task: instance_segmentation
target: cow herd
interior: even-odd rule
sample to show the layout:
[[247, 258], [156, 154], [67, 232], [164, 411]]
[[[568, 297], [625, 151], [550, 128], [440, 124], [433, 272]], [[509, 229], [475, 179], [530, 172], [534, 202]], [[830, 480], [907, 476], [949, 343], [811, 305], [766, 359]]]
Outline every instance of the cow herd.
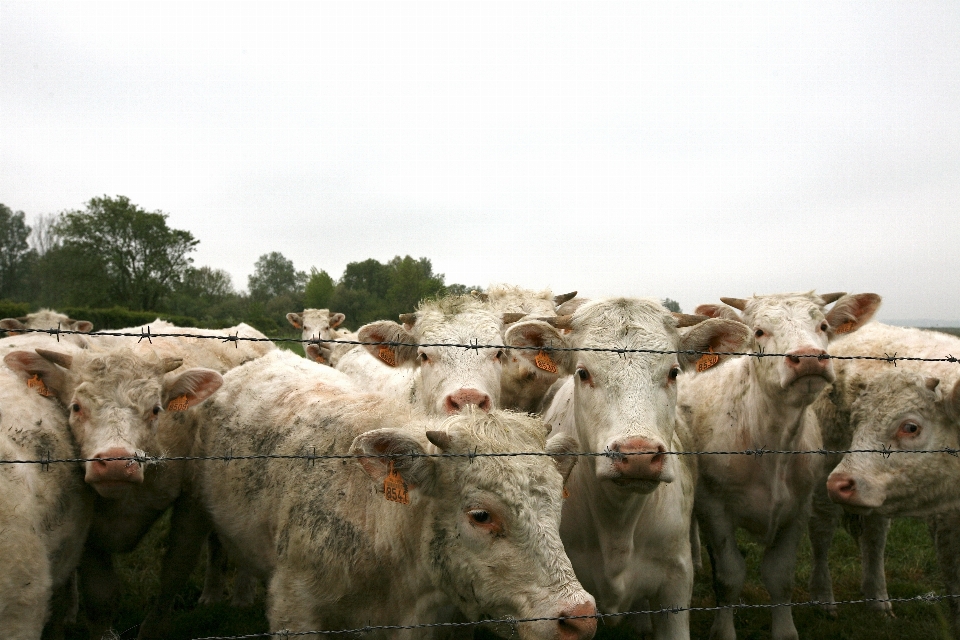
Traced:
[[[0, 482], [0, 627], [5, 638], [59, 638], [81, 602], [91, 639], [109, 635], [119, 587], [114, 556], [131, 551], [168, 509], [172, 512], [157, 594], [139, 629], [139, 638], [165, 638], [175, 597], [208, 545], [203, 603], [223, 598], [228, 561], [237, 565], [233, 601], [248, 601], [262, 580], [271, 631], [304, 632], [382, 626], [386, 637], [470, 637], [478, 620], [497, 633], [532, 640], [571, 640], [593, 637], [599, 615], [644, 610], [660, 613], [605, 618], [657, 639], [690, 638], [688, 609], [704, 543], [709, 553], [718, 605], [738, 604], [747, 571], [736, 533], [744, 530], [763, 547], [760, 577], [771, 599], [773, 639], [799, 638], [790, 609], [798, 545], [809, 534], [813, 553], [811, 596], [835, 611], [827, 552], [843, 510], [860, 518], [864, 595], [890, 616], [882, 556], [891, 516], [928, 517], [949, 592], [960, 592], [960, 460], [945, 453], [906, 455], [911, 451], [960, 449], [960, 363], [883, 360], [893, 354], [934, 360], [960, 354], [960, 338], [870, 322], [881, 302], [877, 294], [799, 293], [731, 298], [698, 307], [694, 315], [671, 313], [653, 298], [578, 298], [498, 284], [486, 292], [424, 300], [414, 312], [345, 331], [343, 315], [322, 308], [289, 313], [288, 319], [307, 339], [306, 358], [279, 349], [248, 325], [210, 331], [151, 322], [151, 341], [96, 335], [87, 324], [47, 311], [0, 324], [11, 335], [0, 340], [0, 460]], [[733, 609], [718, 610], [709, 637], [735, 639]], [[77, 333], [58, 337], [30, 331], [69, 323]], [[798, 452], [850, 450], [884, 451], [823, 455]], [[171, 332], [199, 337], [154, 337]]]

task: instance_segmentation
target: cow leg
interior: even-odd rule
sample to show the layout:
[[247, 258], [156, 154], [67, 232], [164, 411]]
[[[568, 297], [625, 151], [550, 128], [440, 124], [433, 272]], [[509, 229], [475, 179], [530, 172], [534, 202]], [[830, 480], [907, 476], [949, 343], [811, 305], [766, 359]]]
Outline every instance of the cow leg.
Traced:
[[[885, 578], [884, 553], [887, 535], [891, 522], [889, 518], [876, 515], [863, 516], [863, 524], [859, 539], [862, 567], [862, 592], [865, 598], [884, 600], [889, 600]], [[885, 616], [894, 617], [891, 602], [876, 602], [869, 605]]]
[[205, 572], [203, 590], [199, 599], [199, 604], [213, 604], [223, 601], [226, 596], [226, 574], [228, 567], [228, 561], [227, 554], [216, 533], [211, 533], [207, 539], [207, 545], [208, 551]]
[[293, 631], [324, 630], [323, 622], [316, 613], [317, 607], [316, 594], [303, 587], [310, 584], [314, 576], [303, 575], [299, 570], [280, 566], [274, 572], [269, 582], [266, 611], [269, 627], [272, 631], [286, 630]]
[[[735, 527], [724, 517], [722, 504], [717, 504], [715, 508], [698, 519], [705, 537], [712, 568], [714, 588], [718, 607], [738, 603], [746, 575], [746, 563], [736, 543]], [[733, 609], [721, 609], [716, 614], [710, 633], [711, 640], [736, 640]], [[708, 508], [714, 505], [704, 505]]]
[[72, 572], [67, 582], [54, 590], [50, 605], [51, 614], [47, 623], [43, 630], [42, 640], [62, 640], [65, 636], [65, 626], [67, 622], [75, 622], [78, 604], [78, 598], [76, 572]]
[[837, 610], [829, 565], [829, 550], [843, 509], [830, 500], [824, 483], [818, 483], [813, 496], [813, 510], [809, 523], [809, 534], [811, 542], [812, 558], [811, 576], [809, 586], [811, 599], [823, 603], [822, 609], [832, 617], [837, 617]]
[[[960, 594], [960, 511], [954, 510], [935, 515], [928, 519], [928, 525], [935, 544], [940, 568], [945, 588], [945, 593], [951, 595]], [[951, 630], [955, 638], [960, 638], [960, 598], [946, 598], [949, 609]]]
[[[771, 598], [771, 604], [789, 604], [792, 599], [797, 551], [806, 523], [800, 518], [780, 530], [772, 544], [766, 548], [761, 563], [761, 579]], [[772, 607], [772, 639], [777, 640], [798, 640], [798, 634], [792, 618], [792, 608], [788, 606]]]
[[119, 581], [113, 566], [113, 557], [111, 553], [88, 544], [85, 548], [78, 570], [79, 588], [83, 595], [84, 607], [90, 640], [99, 640], [110, 631], [114, 609], [120, 596]]
[[52, 581], [49, 561], [42, 542], [30, 528], [29, 522], [18, 521], [17, 514], [3, 513], [7, 518], [4, 523], [10, 529], [0, 532], [7, 537], [0, 542], [0, 549], [3, 553], [3, 568], [0, 572], [0, 624], [3, 638], [40, 638], [49, 612], [49, 601], [52, 589]]
[[197, 563], [202, 546], [212, 527], [203, 507], [194, 500], [184, 494], [175, 503], [172, 515], [167, 549], [161, 566], [160, 587], [160, 594], [140, 627], [138, 639], [163, 638], [167, 636], [174, 599], [190, 576]]
[[[694, 579], [692, 563], [685, 566], [678, 566], [668, 573], [669, 578], [663, 584], [652, 607], [657, 609], [678, 608], [688, 608], [691, 602]], [[680, 611], [676, 613], [661, 613], [653, 615], [654, 639], [659, 640], [689, 640], [690, 636], [689, 625], [689, 611]]]
[[257, 578], [253, 575], [241, 567], [237, 569], [234, 579], [233, 586], [233, 594], [231, 600], [231, 605], [235, 607], [248, 607], [254, 604], [256, 598]]

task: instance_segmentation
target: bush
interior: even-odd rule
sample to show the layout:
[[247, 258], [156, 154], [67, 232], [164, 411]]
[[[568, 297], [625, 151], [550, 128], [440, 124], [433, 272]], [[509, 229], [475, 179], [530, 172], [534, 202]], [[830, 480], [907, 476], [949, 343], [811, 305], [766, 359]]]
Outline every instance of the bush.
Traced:
[[5, 300], [0, 300], [0, 319], [5, 318], [13, 318], [25, 316], [30, 312], [30, 305], [26, 303], [22, 303]]
[[107, 309], [93, 309], [78, 307], [69, 307], [59, 310], [70, 317], [79, 320], [86, 320], [93, 323], [95, 330], [110, 330], [145, 325], [159, 318], [182, 327], [195, 327], [199, 324], [195, 318], [147, 311], [133, 311], [117, 306]]

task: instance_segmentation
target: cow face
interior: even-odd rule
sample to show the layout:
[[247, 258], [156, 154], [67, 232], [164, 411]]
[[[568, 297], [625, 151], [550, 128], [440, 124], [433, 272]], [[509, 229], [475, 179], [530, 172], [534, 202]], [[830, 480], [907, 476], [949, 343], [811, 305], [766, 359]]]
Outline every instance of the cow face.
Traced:
[[[342, 337], [337, 329], [345, 319], [345, 315], [341, 313], [332, 313], [327, 309], [307, 309], [299, 313], [291, 312], [286, 315], [287, 320], [293, 327], [302, 331], [302, 339], [336, 340]], [[324, 345], [323, 348], [313, 349], [307, 352], [307, 357], [322, 364], [329, 364], [329, 346]]]
[[403, 314], [404, 325], [389, 321], [380, 321], [366, 325], [358, 331], [359, 340], [365, 342], [393, 341], [417, 346], [393, 347], [382, 345], [364, 345], [385, 366], [419, 366], [416, 393], [422, 406], [429, 412], [442, 415], [457, 413], [467, 406], [475, 405], [485, 412], [500, 406], [500, 389], [504, 349], [499, 346], [472, 349], [460, 347], [441, 346], [447, 344], [461, 344], [498, 345], [502, 343], [501, 336], [502, 319], [468, 296], [462, 296], [453, 301], [447, 300], [425, 305], [415, 314]]
[[[812, 293], [755, 296], [749, 299], [721, 298], [727, 305], [741, 311], [740, 320], [753, 330], [753, 351], [782, 355], [778, 357], [760, 357], [754, 363], [754, 371], [765, 393], [783, 398], [790, 404], [802, 405], [810, 403], [822, 389], [835, 378], [832, 362], [826, 357], [828, 343], [834, 336], [854, 331], [870, 320], [879, 307], [880, 297], [874, 294], [829, 294], [818, 296]], [[702, 305], [695, 312], [716, 317], [730, 317], [732, 310], [719, 311], [716, 305]], [[825, 306], [833, 301], [837, 302], [829, 312], [825, 311]]]
[[906, 515], [923, 515], [957, 506], [960, 502], [957, 482], [960, 478], [960, 464], [948, 454], [912, 454], [899, 452], [960, 448], [960, 382], [943, 389], [939, 379], [893, 369], [874, 376], [867, 382], [859, 384], [859, 394], [851, 408], [851, 427], [855, 430], [851, 449], [886, 450], [894, 452], [889, 456], [877, 453], [848, 453], [828, 478], [827, 486], [831, 499], [851, 509], [864, 513], [874, 511], [885, 516]]
[[[558, 439], [545, 448], [546, 429], [535, 419], [504, 412], [485, 413], [473, 407], [445, 421], [442, 429], [426, 433], [438, 452], [457, 454], [476, 453], [545, 452], [557, 455], [557, 459], [545, 456], [407, 459], [399, 471], [426, 502], [427, 516], [423, 518], [424, 534], [429, 541], [429, 555], [425, 560], [435, 584], [452, 597], [457, 607], [470, 619], [587, 616], [596, 614], [595, 604], [576, 579], [559, 537], [563, 477], [561, 469], [568, 473], [574, 458], [566, 455], [576, 446], [568, 439]], [[597, 620], [588, 619], [517, 624], [521, 639], [592, 638]], [[357, 454], [410, 453], [410, 435], [383, 428], [357, 437], [352, 448]], [[386, 472], [381, 459], [373, 458], [361, 462], [379, 487]], [[386, 444], [385, 439], [397, 439], [396, 447]]]
[[115, 460], [111, 458], [131, 458], [146, 455], [161, 455], [163, 451], [158, 438], [158, 430], [176, 428], [170, 415], [184, 410], [204, 400], [220, 387], [223, 377], [209, 369], [190, 369], [177, 374], [164, 375], [180, 367], [180, 359], [140, 356], [127, 349], [99, 352], [79, 352], [74, 356], [38, 349], [35, 353], [20, 351], [9, 354], [4, 358], [9, 367], [26, 377], [33, 376], [43, 381], [46, 390], [60, 399], [69, 413], [69, 425], [80, 447], [81, 457], [88, 459], [85, 465], [85, 480], [103, 496], [109, 498], [120, 498], [133, 486], [144, 481], [143, 464], [133, 460]]
[[[512, 347], [528, 347], [523, 350], [513, 350], [538, 366], [553, 366], [567, 374], [573, 374], [574, 410], [579, 445], [586, 451], [612, 454], [606, 457], [590, 457], [581, 464], [592, 466], [598, 480], [612, 483], [622, 488], [643, 493], [651, 491], [661, 482], [671, 482], [674, 476], [675, 456], [668, 456], [674, 436], [678, 376], [697, 360], [699, 356], [672, 352], [692, 350], [736, 351], [748, 338], [746, 326], [727, 320], [707, 320], [681, 336], [677, 330], [677, 319], [656, 300], [619, 298], [595, 301], [582, 305], [564, 324], [570, 331], [566, 334], [542, 321], [521, 322], [507, 332], [507, 342]], [[641, 349], [668, 353], [615, 353], [588, 349]], [[550, 346], [588, 350], [553, 352], [536, 349]], [[717, 356], [714, 366], [725, 356]]]

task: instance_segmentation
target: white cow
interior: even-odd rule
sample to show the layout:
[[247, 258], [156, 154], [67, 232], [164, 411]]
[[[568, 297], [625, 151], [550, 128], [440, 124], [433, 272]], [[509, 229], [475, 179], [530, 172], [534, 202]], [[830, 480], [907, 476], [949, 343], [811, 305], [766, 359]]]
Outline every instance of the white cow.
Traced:
[[[960, 530], [960, 493], [955, 490], [959, 467], [950, 455], [891, 455], [888, 459], [876, 454], [854, 454], [838, 466], [840, 455], [828, 458], [814, 496], [814, 511], [810, 526], [814, 565], [811, 580], [811, 596], [825, 602], [834, 602], [827, 555], [841, 508], [830, 499], [861, 513], [859, 540], [863, 565], [863, 592], [866, 598], [888, 599], [882, 559], [890, 515], [921, 515], [936, 512], [937, 547], [950, 594], [960, 587], [959, 565], [960, 545], [949, 542], [950, 529]], [[903, 360], [894, 365], [884, 360], [836, 360], [837, 380], [813, 405], [823, 430], [825, 447], [830, 450], [857, 448], [882, 449], [955, 448], [960, 426], [960, 414], [955, 409], [960, 383], [960, 366], [952, 362], [920, 362]], [[960, 353], [960, 338], [937, 332], [872, 323], [850, 336], [838, 340], [831, 348], [832, 355], [885, 357], [894, 354], [907, 357], [943, 358]], [[874, 607], [885, 613], [891, 612], [891, 603], [874, 603]], [[951, 601], [955, 622], [960, 619], [960, 607]]]
[[[703, 451], [783, 450], [820, 450], [820, 431], [810, 405], [834, 376], [832, 362], [823, 358], [829, 341], [836, 333], [854, 331], [873, 316], [881, 300], [873, 294], [819, 296], [809, 293], [756, 296], [746, 299], [721, 298], [726, 304], [739, 310], [741, 320], [754, 332], [753, 352], [775, 354], [768, 357], [746, 357], [733, 359], [710, 374], [696, 375], [681, 387], [677, 414], [693, 436], [693, 448]], [[718, 605], [737, 604], [745, 577], [745, 563], [736, 541], [736, 529], [745, 529], [764, 545], [760, 576], [774, 604], [788, 604], [791, 600], [797, 547], [809, 518], [812, 492], [822, 463], [816, 455], [706, 455], [700, 456], [695, 511], [711, 555]], [[797, 639], [790, 606], [772, 608], [772, 637], [776, 640]], [[719, 610], [711, 630], [711, 638], [735, 639], [732, 609]], [[703, 305], [695, 311], [709, 315], [730, 315], [715, 305]], [[828, 313], [823, 308], [832, 301], [837, 301]]]
[[[551, 438], [573, 437], [581, 451], [596, 453], [611, 452], [611, 457], [587, 457], [576, 466], [567, 483], [569, 498], [564, 502], [561, 536], [576, 573], [584, 587], [596, 597], [599, 611], [610, 613], [649, 608], [689, 607], [694, 576], [689, 539], [694, 492], [694, 458], [666, 455], [685, 449], [676, 431], [675, 408], [679, 372], [691, 368], [700, 356], [670, 352], [696, 350], [738, 351], [749, 338], [749, 329], [738, 322], [670, 314], [657, 300], [619, 298], [586, 302], [572, 315], [556, 318], [557, 329], [542, 321], [523, 321], [507, 331], [507, 341], [517, 354], [535, 364], [552, 365], [568, 377], [543, 418], [552, 427]], [[654, 621], [656, 639], [689, 639], [689, 613], [658, 615]], [[538, 351], [547, 345], [566, 348], [649, 349], [667, 353], [562, 352]], [[695, 324], [682, 338], [677, 331], [677, 327]], [[630, 621], [638, 628], [643, 621], [633, 617]]]
[[[0, 468], [0, 553], [4, 566], [0, 573], [0, 627], [3, 637], [19, 640], [39, 640], [45, 624], [49, 621], [51, 637], [63, 636], [62, 624], [68, 603], [68, 585], [80, 560], [92, 513], [93, 496], [83, 484], [83, 467], [76, 463], [52, 463], [46, 466], [38, 464], [2, 464]], [[54, 398], [41, 395], [51, 393], [39, 380], [0, 366], [0, 460], [75, 459], [78, 453], [64, 414]]]
[[[392, 454], [530, 452], [569, 453], [573, 443], [563, 438], [546, 443], [546, 429], [531, 417], [499, 412], [486, 413], [472, 408], [451, 418], [427, 417], [409, 403], [379, 394], [353, 393], [328, 379], [291, 372], [289, 363], [263, 358], [227, 373], [222, 391], [196, 417], [201, 455], [365, 455], [361, 459], [268, 463], [251, 460], [200, 464], [199, 493], [221, 538], [239, 561], [268, 582], [268, 619], [272, 630], [308, 631], [388, 624], [414, 624], [448, 620], [458, 612], [469, 619], [593, 616], [595, 604], [575, 578], [559, 538], [562, 482], [576, 458], [565, 456], [415, 458], [384, 458]], [[515, 626], [521, 638], [567, 639], [592, 637], [597, 621], [588, 617], [561, 621], [523, 622]], [[427, 630], [390, 633], [389, 637], [423, 637]], [[386, 500], [388, 494], [406, 504]]]
[[[345, 315], [341, 313], [334, 313], [327, 309], [311, 309], [299, 313], [291, 312], [286, 315], [288, 322], [295, 328], [302, 330], [302, 340], [356, 340], [356, 334], [344, 329], [338, 329], [345, 319]], [[304, 345], [307, 356], [317, 362], [335, 367], [342, 356], [358, 345], [334, 343], [330, 344]]]

